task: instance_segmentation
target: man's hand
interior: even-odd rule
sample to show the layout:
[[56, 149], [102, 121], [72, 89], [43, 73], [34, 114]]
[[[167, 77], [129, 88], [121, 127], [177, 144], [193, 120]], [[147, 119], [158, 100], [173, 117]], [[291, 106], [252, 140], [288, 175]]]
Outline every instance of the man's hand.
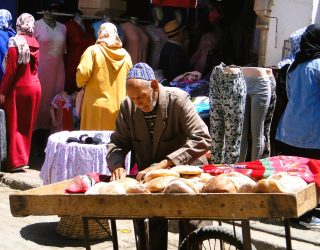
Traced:
[[165, 160], [160, 161], [162, 162], [152, 164], [151, 166], [143, 170], [138, 173], [136, 179], [139, 181], [143, 181], [146, 174], [148, 172], [152, 170], [161, 169], [166, 169], [174, 165], [172, 161], [170, 160], [165, 159]]
[[125, 169], [122, 165], [118, 165], [112, 172], [111, 176], [110, 181], [113, 181], [125, 178], [126, 177], [126, 173]]

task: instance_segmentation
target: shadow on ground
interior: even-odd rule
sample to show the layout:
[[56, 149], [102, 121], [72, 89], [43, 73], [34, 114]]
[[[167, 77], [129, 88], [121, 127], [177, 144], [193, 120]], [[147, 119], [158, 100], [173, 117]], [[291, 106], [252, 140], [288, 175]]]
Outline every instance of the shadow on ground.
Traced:
[[[60, 247], [85, 247], [85, 242], [82, 240], [73, 239], [69, 239], [62, 237], [56, 232], [56, 228], [59, 222], [48, 222], [46, 223], [37, 223], [28, 225], [22, 228], [20, 231], [21, 236], [26, 240], [31, 241], [39, 245], [45, 246]], [[100, 240], [98, 241], [90, 241], [90, 246], [101, 242], [105, 240]]]

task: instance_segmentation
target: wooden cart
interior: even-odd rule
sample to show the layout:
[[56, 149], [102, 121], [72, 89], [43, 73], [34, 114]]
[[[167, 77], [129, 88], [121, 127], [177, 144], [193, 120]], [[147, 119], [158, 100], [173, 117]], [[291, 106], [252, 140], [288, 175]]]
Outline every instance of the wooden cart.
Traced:
[[299, 217], [306, 212], [316, 207], [319, 202], [319, 191], [315, 184], [309, 184], [307, 188], [295, 194], [261, 193], [219, 194], [132, 194], [117, 195], [119, 194], [101, 195], [64, 194], [64, 191], [70, 180], [65, 181], [36, 188], [10, 195], [10, 205], [12, 216], [47, 215], [70, 216], [81, 216], [85, 218], [94, 217], [102, 217], [113, 219], [156, 218], [179, 219], [223, 219], [242, 220], [243, 240], [246, 249], [251, 249], [251, 241], [249, 220], [253, 219], [270, 218], [280, 218], [285, 220], [287, 249], [291, 249], [291, 240], [289, 218], [295, 218]]

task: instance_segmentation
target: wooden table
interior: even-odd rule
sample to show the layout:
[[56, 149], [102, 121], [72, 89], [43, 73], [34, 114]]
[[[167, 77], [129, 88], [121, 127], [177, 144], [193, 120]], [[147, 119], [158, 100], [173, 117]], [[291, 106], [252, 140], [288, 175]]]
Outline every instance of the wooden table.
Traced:
[[[295, 194], [269, 193], [250, 193], [228, 194], [163, 194], [159, 193], [147, 194], [127, 194], [119, 195], [114, 194], [104, 195], [64, 194], [65, 189], [70, 180], [65, 181], [25, 191], [10, 195], [10, 205], [12, 216], [47, 215], [53, 215], [66, 216], [68, 215], [88, 217], [104, 217], [118, 219], [151, 218], [182, 219], [226, 219], [243, 220], [247, 222], [252, 219], [269, 218], [295, 218], [299, 217], [306, 212], [316, 207], [319, 202], [319, 191], [314, 184], [309, 184], [307, 188]], [[246, 223], [247, 231], [243, 236], [245, 245], [251, 246], [250, 230], [249, 223]], [[289, 231], [290, 235], [290, 228], [288, 223]]]

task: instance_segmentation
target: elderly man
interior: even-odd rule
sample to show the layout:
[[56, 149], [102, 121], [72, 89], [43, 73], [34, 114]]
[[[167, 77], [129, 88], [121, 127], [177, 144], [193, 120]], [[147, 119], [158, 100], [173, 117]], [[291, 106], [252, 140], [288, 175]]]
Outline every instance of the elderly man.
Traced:
[[[171, 87], [163, 87], [155, 78], [153, 70], [146, 63], [138, 63], [129, 70], [126, 84], [126, 88], [128, 97], [122, 102], [116, 124], [115, 132], [111, 136], [111, 140], [107, 147], [108, 149], [107, 161], [112, 175], [111, 180], [123, 179], [126, 175], [124, 167], [125, 156], [130, 151], [134, 152], [134, 155], [139, 171], [137, 179], [142, 179], [147, 172], [153, 169], [169, 168], [175, 165], [189, 164], [205, 154], [208, 150], [210, 143], [210, 136], [207, 127], [198, 115], [195, 110], [188, 94], [181, 90]], [[151, 250], [167, 248], [167, 234], [168, 226], [166, 220], [149, 220]], [[135, 220], [134, 225], [138, 240], [137, 243], [138, 249], [146, 249], [146, 244], [144, 234], [144, 226], [142, 220]], [[180, 240], [190, 231], [191, 227], [186, 227], [185, 223], [180, 223]]]

